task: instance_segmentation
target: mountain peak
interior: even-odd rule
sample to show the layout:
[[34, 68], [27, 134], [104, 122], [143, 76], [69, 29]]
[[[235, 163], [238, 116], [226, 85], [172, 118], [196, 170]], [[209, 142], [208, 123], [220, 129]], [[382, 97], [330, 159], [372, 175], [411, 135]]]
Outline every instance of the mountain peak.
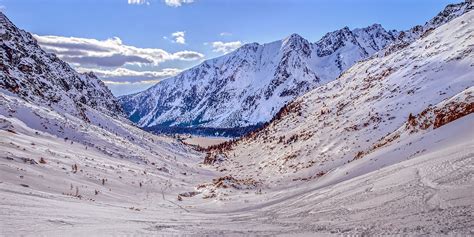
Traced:
[[433, 30], [457, 17], [458, 17], [474, 9], [473, 2], [472, 0], [466, 0], [465, 2], [447, 5], [446, 7], [433, 18], [425, 23], [424, 25], [419, 25], [415, 26], [408, 30], [399, 32], [395, 32], [396, 36], [396, 41], [392, 43], [377, 54], [379, 56], [391, 54], [391, 53], [407, 46], [418, 39], [429, 34]]
[[472, 0], [466, 0], [466, 1], [462, 3], [450, 4], [445, 7], [441, 12], [428, 22], [425, 24], [434, 28], [449, 21], [454, 18], [459, 16], [466, 12], [470, 11], [474, 8]]
[[251, 43], [249, 43], [245, 44], [238, 48], [238, 50], [250, 50], [255, 51], [260, 45], [259, 43], [255, 42]]
[[306, 39], [299, 35], [295, 33], [294, 33], [283, 39], [282, 44], [282, 49], [288, 49], [294, 50], [300, 48], [308, 48], [310, 44]]
[[355, 42], [355, 40], [354, 35], [353, 35], [351, 30], [346, 26], [342, 28], [341, 29], [330, 32], [324, 35], [320, 40], [315, 43], [318, 47], [318, 48], [317, 52], [319, 57], [322, 57], [327, 56], [333, 53], [340, 48], [344, 46], [349, 42]]
[[357, 28], [353, 30], [355, 31], [359, 30], [372, 31], [377, 30], [381, 30], [385, 31], [384, 27], [380, 24], [379, 23], [375, 23], [371, 25], [363, 28]]
[[296, 33], [293, 33], [291, 34], [284, 39], [284, 41], [290, 40], [291, 41], [296, 40], [300, 40], [305, 39], [302, 36]]

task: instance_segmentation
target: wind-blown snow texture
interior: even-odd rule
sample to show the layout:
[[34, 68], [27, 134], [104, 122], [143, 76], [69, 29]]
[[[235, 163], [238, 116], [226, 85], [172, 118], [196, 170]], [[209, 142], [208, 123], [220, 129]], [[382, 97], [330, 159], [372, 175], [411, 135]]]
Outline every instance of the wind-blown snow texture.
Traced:
[[[310, 91], [282, 109], [267, 127], [236, 142], [215, 147], [207, 155], [191, 149], [173, 138], [149, 134], [133, 126], [124, 118], [109, 115], [111, 110], [85, 104], [81, 106], [84, 117], [75, 116], [76, 110], [63, 108], [61, 102], [49, 102], [40, 94], [30, 93], [26, 96], [7, 88], [0, 88], [0, 236], [30, 235], [196, 235], [200, 236], [307, 235], [472, 235], [474, 204], [473, 194], [474, 186], [474, 79], [474, 12], [467, 12], [445, 24], [429, 31], [407, 45], [356, 64], [334, 81]], [[68, 94], [65, 88], [57, 87], [57, 93]], [[19, 85], [22, 78], [11, 77]], [[32, 82], [47, 80], [38, 76]], [[83, 90], [96, 90], [94, 85]], [[211, 165], [201, 163], [205, 157], [207, 162]]]
[[121, 97], [120, 101], [129, 118], [141, 127], [164, 126], [195, 126], [221, 128], [242, 127], [267, 122], [288, 102], [312, 89], [335, 79], [345, 70], [359, 61], [369, 57], [390, 45], [384, 52], [388, 53], [409, 44], [430, 30], [449, 21], [467, 10], [465, 3], [450, 6], [423, 26], [418, 26], [404, 32], [386, 31], [379, 23], [365, 28], [351, 30], [347, 27], [327, 34], [320, 40], [314, 43], [309, 42], [295, 33], [283, 40], [261, 45], [254, 43], [245, 45], [230, 54], [207, 61], [174, 77], [164, 80], [146, 91], [131, 95]]

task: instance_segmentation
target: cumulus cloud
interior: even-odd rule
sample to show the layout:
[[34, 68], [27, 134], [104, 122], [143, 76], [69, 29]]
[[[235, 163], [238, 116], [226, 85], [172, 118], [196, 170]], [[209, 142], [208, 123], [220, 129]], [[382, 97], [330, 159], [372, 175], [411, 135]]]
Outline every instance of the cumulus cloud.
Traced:
[[194, 2], [194, 0], [165, 0], [165, 4], [172, 7], [179, 7], [183, 5], [184, 4], [186, 4]]
[[148, 0], [128, 0], [128, 4], [136, 5], [140, 5], [144, 4], [148, 5], [150, 4]]
[[129, 64], [138, 64], [136, 65], [150, 64], [156, 66], [163, 62], [172, 60], [191, 61], [203, 59], [204, 55], [200, 53], [192, 51], [181, 51], [174, 53], [170, 53], [162, 49], [154, 48], [142, 48], [126, 45], [117, 37], [105, 40], [101, 40], [82, 38], [55, 36], [44, 36], [34, 35], [41, 47], [49, 52], [55, 53], [59, 57], [65, 61], [83, 66], [114, 67], [123, 66]]
[[180, 44], [185, 44], [185, 31], [180, 31], [176, 32], [171, 34], [171, 35], [174, 39], [173, 42]]
[[213, 51], [216, 52], [223, 53], [225, 54], [233, 51], [242, 46], [242, 43], [239, 41], [229, 42], [215, 41], [217, 42], [212, 42]]
[[78, 67], [77, 71], [82, 73], [85, 72], [93, 72], [107, 84], [113, 84], [118, 85], [122, 84], [143, 83], [147, 84], [150, 83], [156, 83], [166, 78], [174, 76], [181, 72], [181, 69], [172, 68], [168, 68], [158, 71], [138, 71], [132, 70], [125, 68], [119, 68], [111, 70], [98, 69], [94, 68], [84, 68]]

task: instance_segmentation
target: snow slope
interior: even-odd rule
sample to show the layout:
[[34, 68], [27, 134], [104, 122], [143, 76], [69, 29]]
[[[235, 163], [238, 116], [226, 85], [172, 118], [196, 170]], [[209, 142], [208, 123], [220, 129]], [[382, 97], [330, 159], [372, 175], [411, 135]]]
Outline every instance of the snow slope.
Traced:
[[[209, 180], [217, 175], [197, 165], [197, 157], [177, 155], [177, 164], [169, 163], [172, 175], [159, 170], [150, 162], [165, 163], [163, 156], [173, 154], [160, 151], [160, 155], [147, 153], [148, 164], [126, 158], [136, 147], [129, 150], [113, 144], [96, 142], [96, 147], [106, 146], [108, 150], [121, 149], [114, 154], [123, 154], [125, 158], [112, 157], [99, 149], [77, 143], [71, 144], [48, 134], [29, 128], [19, 119], [1, 115], [0, 150], [0, 234], [7, 236], [30, 235], [89, 235], [93, 236], [114, 235], [277, 235], [356, 234], [380, 235], [385, 234], [472, 234], [473, 186], [472, 165], [474, 157], [473, 116], [469, 115], [439, 128], [410, 138], [414, 145], [398, 144], [376, 154], [341, 167], [313, 182], [289, 183], [287, 187], [244, 190], [227, 190], [227, 196], [202, 200], [200, 195], [177, 201], [176, 194], [192, 191], [197, 182]], [[32, 158], [38, 162], [40, 157], [45, 157], [46, 164], [25, 162], [20, 158]], [[402, 155], [415, 153], [419, 149], [429, 150], [408, 158]], [[104, 138], [108, 136], [90, 131], [91, 135]], [[150, 144], [149, 148], [161, 150], [161, 145]], [[375, 172], [367, 172], [369, 166], [378, 166]], [[73, 173], [72, 164], [78, 164], [78, 171]], [[13, 128], [14, 133], [7, 131], [5, 127]], [[76, 197], [76, 186], [81, 197]], [[159, 139], [152, 135], [144, 135], [154, 139]], [[139, 152], [150, 152], [139, 148]], [[102, 178], [108, 180], [102, 185]], [[190, 172], [186, 176], [180, 172]]]

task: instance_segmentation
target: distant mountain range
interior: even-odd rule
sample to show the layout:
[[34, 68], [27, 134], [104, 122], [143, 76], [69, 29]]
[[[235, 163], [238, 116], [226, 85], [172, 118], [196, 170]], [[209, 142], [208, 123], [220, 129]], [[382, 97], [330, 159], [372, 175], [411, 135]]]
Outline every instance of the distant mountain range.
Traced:
[[255, 43], [245, 45], [235, 51], [221, 57], [209, 60], [174, 77], [165, 80], [142, 92], [121, 97], [120, 101], [128, 117], [139, 126], [149, 130], [188, 132], [208, 130], [225, 133], [246, 132], [271, 119], [285, 104], [310, 90], [334, 80], [344, 71], [359, 61], [369, 58], [375, 54], [384, 55], [406, 46], [434, 28], [447, 22], [466, 11], [466, 4], [451, 5], [423, 26], [418, 26], [406, 31], [386, 31], [379, 23], [365, 28], [351, 30], [346, 27], [327, 34], [317, 42], [312, 43], [296, 34], [291, 35], [285, 39], [262, 45]]
[[270, 120], [280, 108], [288, 102], [316, 87], [336, 79], [338, 75], [358, 61], [367, 58], [395, 41], [400, 34], [395, 31], [387, 31], [381, 26], [376, 24], [366, 28], [351, 30], [347, 27], [327, 34], [316, 43], [312, 43], [296, 34], [291, 35], [285, 39], [262, 45], [256, 43], [248, 44], [224, 56], [206, 61], [199, 65], [183, 72], [176, 76], [165, 80], [145, 91], [135, 94], [121, 97], [120, 102], [130, 119], [142, 127], [148, 128], [159, 127], [190, 128], [238, 128], [256, 125]]

